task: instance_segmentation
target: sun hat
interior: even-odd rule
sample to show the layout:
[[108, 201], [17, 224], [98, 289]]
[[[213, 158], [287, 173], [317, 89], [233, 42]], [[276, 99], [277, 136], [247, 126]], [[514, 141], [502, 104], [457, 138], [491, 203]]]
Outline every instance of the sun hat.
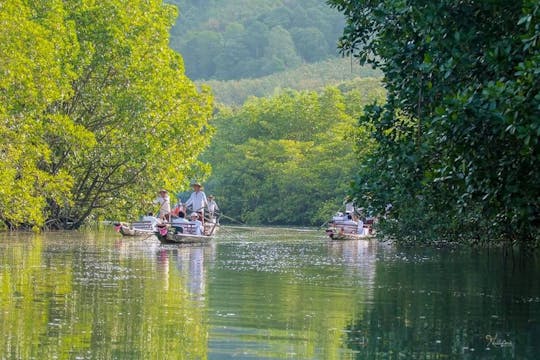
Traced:
[[193, 211], [190, 215], [190, 218], [194, 217], [198, 217], [199, 216], [198, 213], [194, 212]]

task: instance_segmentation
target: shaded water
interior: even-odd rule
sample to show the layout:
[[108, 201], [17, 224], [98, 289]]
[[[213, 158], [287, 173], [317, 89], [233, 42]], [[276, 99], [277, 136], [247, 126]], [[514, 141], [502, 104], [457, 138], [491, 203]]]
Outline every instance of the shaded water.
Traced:
[[321, 232], [277, 229], [240, 229], [224, 228], [215, 242], [207, 246], [162, 246], [154, 239], [123, 238], [113, 232], [68, 232], [41, 234], [2, 234], [0, 240], [0, 359], [389, 359], [415, 358], [424, 359], [539, 359], [540, 354], [540, 266], [536, 260], [513, 261], [496, 252], [417, 250], [399, 251], [389, 246], [362, 241], [328, 242]]

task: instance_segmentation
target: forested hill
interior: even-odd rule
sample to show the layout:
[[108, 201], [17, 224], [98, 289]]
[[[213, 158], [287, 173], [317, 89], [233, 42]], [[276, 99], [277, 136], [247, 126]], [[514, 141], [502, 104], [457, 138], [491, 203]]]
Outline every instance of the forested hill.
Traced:
[[360, 66], [356, 62], [352, 63], [350, 59], [342, 58], [336, 58], [313, 64], [305, 64], [297, 68], [276, 73], [263, 77], [251, 79], [227, 80], [218, 80], [196, 81], [198, 85], [205, 84], [211, 86], [216, 102], [232, 106], [242, 105], [250, 96], [261, 97], [267, 97], [275, 95], [284, 89], [305, 90], [314, 90], [319, 91], [330, 85], [336, 86], [353, 81], [361, 82], [373, 78], [378, 78], [382, 76], [380, 71], [374, 69], [370, 66]]
[[289, 69], [293, 69], [304, 63], [313, 63], [337, 56], [336, 44], [343, 30], [344, 16], [328, 6], [325, 0], [167, 0], [179, 8], [179, 16], [171, 32], [170, 46], [181, 54], [185, 60], [186, 74], [192, 79], [214, 79], [223, 80], [260, 77]]

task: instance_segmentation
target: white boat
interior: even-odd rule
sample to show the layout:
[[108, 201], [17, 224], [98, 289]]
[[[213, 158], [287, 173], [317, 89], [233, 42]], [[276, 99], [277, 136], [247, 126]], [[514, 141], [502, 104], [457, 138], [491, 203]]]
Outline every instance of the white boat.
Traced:
[[337, 213], [328, 224], [326, 231], [327, 236], [333, 240], [348, 240], [369, 239], [374, 237], [372, 226], [374, 220], [370, 219], [365, 222], [359, 219], [353, 219], [353, 216], [349, 214]]
[[137, 222], [128, 223], [122, 222], [118, 222], [114, 223], [115, 230], [120, 233], [124, 236], [153, 236], [156, 230], [155, 223], [151, 221], [139, 221]]

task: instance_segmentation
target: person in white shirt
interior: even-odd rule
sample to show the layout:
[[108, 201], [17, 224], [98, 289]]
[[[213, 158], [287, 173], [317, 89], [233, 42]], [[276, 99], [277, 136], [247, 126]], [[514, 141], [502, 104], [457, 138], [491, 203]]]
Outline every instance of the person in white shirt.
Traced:
[[167, 191], [163, 189], [159, 191], [159, 195], [157, 199], [153, 202], [158, 203], [161, 205], [159, 211], [159, 219], [163, 221], [169, 221], [170, 219], [171, 208], [170, 203], [170, 199]]
[[202, 190], [202, 185], [197, 182], [191, 184], [194, 190], [194, 191], [184, 205], [186, 209], [191, 206], [193, 212], [197, 212], [204, 215], [204, 207], [208, 206], [208, 202], [207, 198], [205, 194]]
[[202, 227], [203, 227], [202, 223], [199, 219], [199, 214], [195, 212], [192, 212], [190, 216], [190, 223], [193, 224], [194, 224], [194, 234], [197, 235], [201, 235], [203, 234], [203, 230]]
[[185, 214], [183, 211], [179, 211], [177, 215], [173, 217], [171, 223], [176, 233], [183, 233], [184, 231], [184, 224], [189, 224], [189, 220], [185, 219]]
[[207, 204], [210, 219], [214, 219], [215, 212], [220, 210], [215, 200], [213, 195], [209, 195], [211, 196], [208, 196], [208, 206]]
[[172, 220], [172, 224], [174, 225], [179, 224], [184, 224], [190, 222], [186, 219], [185, 218], [185, 214], [183, 211], [179, 211], [178, 216], [173, 218]]
[[156, 229], [156, 226], [162, 223], [161, 222], [161, 221], [152, 214], [154, 213], [148, 213], [148, 214], [141, 217], [141, 221], [151, 222], [153, 230], [154, 229]]

